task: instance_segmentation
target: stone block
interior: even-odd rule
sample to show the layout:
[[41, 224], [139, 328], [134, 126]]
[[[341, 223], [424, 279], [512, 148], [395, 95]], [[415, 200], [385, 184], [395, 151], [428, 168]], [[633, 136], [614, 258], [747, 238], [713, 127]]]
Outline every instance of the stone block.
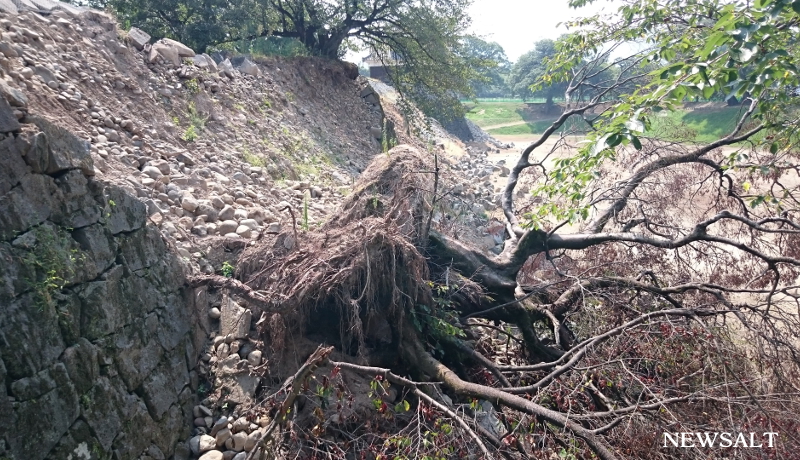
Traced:
[[9, 239], [15, 234], [23, 232], [36, 225], [40, 224], [50, 217], [52, 211], [58, 204], [54, 198], [58, 191], [51, 177], [41, 175], [30, 174], [20, 177], [19, 186], [0, 197], [0, 239]]
[[162, 365], [155, 371], [150, 374], [142, 385], [143, 398], [150, 416], [156, 421], [160, 420], [173, 404], [177, 403], [178, 395], [174, 390], [175, 383], [170, 379], [171, 375], [168, 369], [168, 361], [162, 361]]
[[127, 36], [130, 43], [139, 50], [142, 50], [147, 43], [149, 43], [151, 36], [142, 30], [135, 27], [132, 27], [128, 32]]
[[33, 66], [34, 73], [40, 77], [41, 77], [44, 82], [49, 85], [51, 81], [58, 83], [58, 79], [54, 72], [46, 67], [36, 65], [38, 66]]
[[151, 444], [151, 440], [158, 435], [158, 426], [152, 419], [144, 402], [139, 397], [134, 394], [123, 395], [123, 410], [125, 423], [122, 431], [114, 441], [112, 448], [115, 452], [115, 457], [122, 459], [138, 459], [142, 452]]
[[51, 369], [46, 369], [32, 376], [15, 381], [11, 383], [11, 394], [19, 401], [26, 401], [40, 397], [44, 394], [54, 390], [57, 386], [55, 380], [50, 376]]
[[0, 0], [0, 11], [2, 11], [14, 15], [18, 14], [18, 9], [17, 7], [12, 0]]
[[42, 370], [54, 364], [65, 348], [59, 329], [57, 315], [54, 307], [44, 303], [38, 308], [34, 293], [27, 293], [4, 305], [4, 311], [0, 318], [0, 357], [3, 361], [8, 377], [14, 380], [32, 376]]
[[134, 232], [128, 235], [121, 235], [116, 239], [120, 247], [120, 254], [129, 270], [136, 272], [149, 268], [158, 264], [166, 251], [166, 248], [161, 241], [158, 229], [151, 226], [146, 226], [144, 231]]
[[26, 107], [28, 103], [27, 96], [19, 90], [13, 88], [7, 84], [4, 80], [0, 79], [0, 94], [2, 94], [10, 105], [14, 107]]
[[157, 332], [158, 341], [166, 351], [171, 351], [175, 349], [183, 339], [190, 331], [190, 320], [188, 312], [181, 298], [170, 295], [164, 307], [156, 310], [159, 321], [158, 334]]
[[53, 449], [47, 456], [47, 460], [61, 460], [70, 458], [77, 459], [91, 458], [91, 453], [101, 451], [102, 448], [98, 440], [93, 436], [89, 427], [83, 420], [78, 419], [73, 424]]
[[0, 162], [3, 166], [0, 170], [0, 196], [4, 195], [20, 182], [21, 178], [29, 172], [26, 166], [27, 156], [22, 156], [24, 152], [20, 148], [20, 144], [16, 142], [13, 137], [8, 137], [0, 141]]
[[19, 131], [21, 127], [17, 119], [14, 115], [13, 110], [8, 102], [5, 98], [0, 98], [0, 132], [7, 133], [17, 131]]
[[27, 120], [35, 125], [46, 135], [50, 154], [48, 165], [47, 174], [55, 174], [68, 169], [80, 169], [82, 173], [88, 176], [94, 175], [94, 168], [88, 141], [79, 138], [67, 130], [39, 117], [28, 115]]
[[260, 71], [257, 65], [251, 61], [249, 59], [245, 58], [238, 67], [238, 70], [243, 73], [249, 75], [256, 77], [260, 76]]
[[95, 281], [84, 284], [78, 291], [78, 295], [81, 300], [81, 329], [82, 335], [90, 340], [98, 339], [109, 335], [115, 332], [132, 320], [130, 312], [126, 308], [120, 292], [120, 280], [123, 272], [120, 267], [110, 271], [105, 280]]
[[72, 232], [72, 236], [79, 244], [83, 252], [83, 259], [81, 264], [83, 280], [92, 280], [111, 267], [116, 258], [117, 245], [113, 238], [104, 225], [98, 223], [90, 226], [76, 229]]
[[180, 57], [192, 57], [196, 54], [191, 48], [180, 42], [167, 38], [162, 38], [159, 42], [171, 47], [176, 50], [176, 51]]
[[[50, 376], [57, 385], [54, 389], [36, 398], [16, 404], [11, 415], [15, 429], [7, 439], [13, 458], [32, 460], [43, 460], [49, 451], [55, 447], [79, 415], [79, 398], [63, 364], [58, 363], [50, 369]], [[46, 429], [42, 429], [43, 420], [47, 422]]]
[[251, 314], [250, 310], [241, 307], [229, 297], [222, 301], [220, 324], [221, 336], [231, 335], [236, 339], [243, 339], [247, 337], [249, 332], [251, 320]]
[[83, 394], [89, 391], [96, 380], [100, 375], [98, 351], [94, 345], [84, 338], [80, 338], [76, 344], [66, 349], [61, 357], [70, 378], [79, 394]]
[[256, 390], [260, 382], [259, 376], [250, 375], [246, 373], [236, 375], [223, 377], [218, 379], [217, 386], [221, 388], [224, 395], [220, 402], [227, 403], [238, 406], [240, 405], [246, 408], [252, 406]]
[[144, 226], [146, 222], [147, 210], [145, 205], [140, 201], [120, 187], [110, 185], [105, 187], [104, 192], [106, 199], [107, 208], [109, 212], [105, 222], [112, 235], [116, 235], [122, 232], [131, 232], [139, 229]]
[[218, 66], [220, 74], [222, 74], [232, 79], [235, 75], [234, 70], [235, 70], [229, 59], [225, 59], [224, 61], [220, 62]]
[[155, 63], [159, 55], [165, 62], [170, 63], [176, 66], [179, 66], [181, 62], [178, 52], [175, 48], [160, 42], [157, 42], [152, 46], [147, 60], [151, 63]]
[[118, 388], [106, 377], [101, 377], [96, 380], [88, 393], [81, 397], [82, 418], [88, 423], [104, 451], [110, 451], [114, 440], [123, 427], [123, 419], [122, 415], [123, 400]]
[[191, 434], [187, 430], [189, 422], [185, 420], [182, 412], [177, 405], [171, 405], [162, 420], [158, 423], [157, 428], [151, 441], [163, 452], [171, 452], [179, 441], [185, 439], [184, 435]]
[[101, 208], [89, 191], [87, 178], [78, 170], [70, 170], [55, 179], [55, 184], [58, 188], [60, 193], [58, 197], [59, 201], [62, 205], [53, 210], [50, 220], [63, 227], [70, 228], [81, 228], [97, 223], [101, 217]]
[[156, 340], [153, 333], [140, 321], [135, 321], [124, 328], [114, 335], [113, 342], [115, 349], [111, 352], [117, 369], [129, 392], [134, 392], [144, 381], [158, 366], [163, 356], [163, 350]]

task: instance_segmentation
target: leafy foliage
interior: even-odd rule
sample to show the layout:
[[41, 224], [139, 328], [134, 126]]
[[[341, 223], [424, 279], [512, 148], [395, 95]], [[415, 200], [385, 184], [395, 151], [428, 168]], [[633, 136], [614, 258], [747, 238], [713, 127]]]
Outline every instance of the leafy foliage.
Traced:
[[546, 98], [548, 105], [552, 105], [554, 97], [563, 97], [567, 85], [565, 81], [559, 81], [551, 82], [548, 72], [547, 63], [557, 52], [555, 41], [550, 39], [545, 39], [536, 42], [533, 50], [521, 56], [512, 68], [510, 79], [510, 85], [513, 89], [513, 93], [526, 99], [532, 97], [541, 97]]
[[[795, 48], [798, 26], [798, 2], [765, 0], [749, 4], [673, 0], [666, 2], [624, 2], [616, 21], [597, 16], [576, 21], [570, 25], [583, 30], [565, 38], [547, 65], [547, 79], [569, 85], [568, 93], [576, 93], [580, 86], [590, 86], [615, 102], [592, 122], [594, 130], [578, 155], [572, 158], [558, 159], [550, 176], [558, 181], [536, 190], [549, 198], [567, 197], [570, 209], [552, 205], [539, 213], [573, 220], [588, 216], [590, 205], [584, 192], [601, 165], [616, 158], [615, 149], [629, 145], [638, 150], [642, 148], [642, 137], [650, 129], [657, 111], [678, 111], [687, 98], [711, 98], [715, 93], [746, 100], [746, 109], [740, 111], [731, 129], [717, 139], [749, 140], [774, 153], [791, 154], [791, 147], [797, 144], [797, 102], [788, 89], [800, 86]], [[629, 41], [638, 41], [643, 50], [629, 58], [602, 65], [625, 68], [616, 76], [592, 83], [587, 77], [585, 56], [609, 56], [608, 50]], [[747, 161], [729, 163], [726, 168], [776, 168], [789, 157], [779, 156], [766, 164], [754, 165]], [[611, 91], [612, 85], [616, 92], [622, 87], [630, 90], [620, 95]], [[571, 5], [580, 6], [591, 2], [574, 0]]]
[[465, 54], [473, 59], [472, 65], [479, 74], [469, 82], [476, 97], [489, 98], [508, 96], [511, 92], [507, 79], [511, 69], [511, 65], [501, 45], [495, 42], [489, 42], [474, 36], [466, 36], [464, 42]]

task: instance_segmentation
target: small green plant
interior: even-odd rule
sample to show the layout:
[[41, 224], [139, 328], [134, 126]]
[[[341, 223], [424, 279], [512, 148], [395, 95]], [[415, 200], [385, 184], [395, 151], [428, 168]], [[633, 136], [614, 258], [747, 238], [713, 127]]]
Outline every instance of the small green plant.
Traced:
[[303, 203], [302, 218], [301, 227], [304, 231], [308, 231], [309, 230], [309, 226], [308, 203], [308, 195], [307, 195], [305, 196], [304, 197]]
[[[197, 110], [194, 102], [189, 102], [187, 109], [187, 113], [189, 125], [185, 130], [182, 139], [187, 142], [194, 142], [199, 137], [199, 133], [204, 129], [206, 120]], [[177, 116], [172, 118], [176, 125], [180, 125], [180, 121]]]
[[381, 143], [383, 153], [388, 153], [389, 150], [397, 145], [397, 141], [390, 131], [388, 123], [386, 119], [384, 119], [382, 128]]
[[368, 395], [372, 402], [376, 410], [383, 414], [387, 412], [388, 408], [387, 404], [383, 400], [383, 396], [385, 396], [390, 385], [389, 382], [384, 380], [382, 376], [378, 375], [370, 382], [370, 391]]
[[294, 102], [295, 98], [295, 95], [290, 91], [285, 94], [286, 98], [289, 102]]
[[259, 167], [264, 167], [266, 163], [262, 157], [256, 154], [253, 154], [246, 146], [242, 154], [243, 158], [246, 162], [252, 166]]
[[55, 293], [63, 289], [76, 272], [76, 266], [86, 258], [74, 245], [74, 240], [67, 234], [63, 230], [44, 225], [40, 225], [31, 230], [34, 242], [21, 259], [29, 275], [24, 281], [34, 294], [34, 301], [40, 310], [45, 308], [52, 300]]
[[197, 138], [198, 136], [194, 125], [188, 127], [185, 131], [182, 139], [188, 142], [194, 142]]
[[233, 277], [233, 276], [235, 269], [229, 262], [225, 261], [222, 266], [221, 271], [223, 276], [230, 278]]
[[100, 445], [96, 443], [95, 444], [93, 441], [91, 450], [94, 457], [98, 459], [102, 459], [107, 458]]
[[263, 113], [272, 107], [271, 101], [265, 96], [262, 100], [261, 103], [260, 111]]
[[206, 119], [202, 117], [202, 115], [197, 111], [196, 106], [194, 102], [189, 102], [187, 108], [187, 112], [189, 119], [191, 125], [199, 129], [203, 129], [205, 125]]
[[443, 344], [467, 337], [464, 332], [459, 326], [459, 314], [453, 306], [451, 298], [452, 294], [449, 286], [429, 282], [433, 295], [434, 306], [421, 304], [412, 309], [412, 323], [418, 331], [426, 335], [436, 354], [443, 356], [444, 352]]
[[198, 93], [200, 92], [200, 88], [198, 82], [194, 79], [190, 79], [185, 82], [184, 85], [189, 93], [193, 95]]

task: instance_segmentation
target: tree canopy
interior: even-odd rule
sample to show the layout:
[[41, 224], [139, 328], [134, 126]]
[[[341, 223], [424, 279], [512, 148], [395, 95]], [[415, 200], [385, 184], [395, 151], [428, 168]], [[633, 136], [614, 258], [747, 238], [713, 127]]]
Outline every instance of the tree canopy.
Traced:
[[509, 96], [511, 91], [508, 85], [507, 80], [511, 65], [501, 45], [495, 42], [488, 42], [478, 37], [468, 35], [464, 40], [465, 54], [474, 60], [472, 65], [476, 66], [478, 76], [472, 79], [471, 84], [476, 97], [500, 97]]
[[[563, 97], [566, 83], [562, 82], [545, 82], [547, 75], [547, 61], [555, 56], [557, 50], [555, 41], [550, 39], [544, 39], [535, 43], [534, 49], [522, 55], [514, 65], [511, 71], [509, 83], [514, 93], [524, 99], [535, 97], [545, 98], [548, 105], [552, 105], [554, 97]], [[537, 83], [541, 83], [539, 87], [533, 88]]]

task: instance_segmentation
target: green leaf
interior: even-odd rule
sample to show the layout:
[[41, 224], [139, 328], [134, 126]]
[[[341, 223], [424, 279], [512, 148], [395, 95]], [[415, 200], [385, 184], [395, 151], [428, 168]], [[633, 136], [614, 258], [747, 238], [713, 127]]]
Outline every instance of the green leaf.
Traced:
[[408, 412], [410, 409], [410, 405], [408, 401], [407, 400], [403, 400], [395, 406], [395, 412]]
[[673, 98], [679, 101], [682, 101], [685, 96], [687, 92], [686, 88], [682, 86], [679, 86], [672, 90], [671, 94]]
[[797, 13], [800, 14], [800, 0], [795, 0], [791, 5], [792, 10]]
[[631, 119], [625, 122], [625, 126], [631, 131], [640, 132], [644, 132], [645, 129], [644, 124], [642, 121], [635, 119]]
[[[606, 135], [596, 141], [592, 146], [590, 154], [592, 156], [596, 156], [600, 154], [606, 147], [607, 140], [610, 135]], [[556, 171], [556, 179], [559, 180], [563, 179], [563, 177], [558, 177], [559, 174], [562, 174], [561, 171]]]
[[622, 136], [616, 133], [609, 136], [606, 140], [606, 145], [610, 148], [616, 147], [618, 145], [622, 142], [623, 138]]
[[735, 60], [739, 62], [744, 63], [748, 62], [752, 59], [755, 54], [757, 50], [757, 44], [746, 44], [740, 48], [731, 50], [731, 57]]
[[640, 139], [636, 136], [631, 135], [631, 141], [636, 150], [640, 150], [642, 149], [642, 145]]
[[661, 72], [660, 77], [663, 81], [669, 78], [671, 74], [676, 74], [678, 70], [682, 69], [683, 68], [683, 64], [681, 63], [677, 63], [679, 64], [674, 64], [668, 67]]
[[777, 153], [778, 149], [779, 148], [777, 142], [776, 144], [775, 142], [770, 145], [770, 149], [769, 150], [771, 154], [773, 154]]

